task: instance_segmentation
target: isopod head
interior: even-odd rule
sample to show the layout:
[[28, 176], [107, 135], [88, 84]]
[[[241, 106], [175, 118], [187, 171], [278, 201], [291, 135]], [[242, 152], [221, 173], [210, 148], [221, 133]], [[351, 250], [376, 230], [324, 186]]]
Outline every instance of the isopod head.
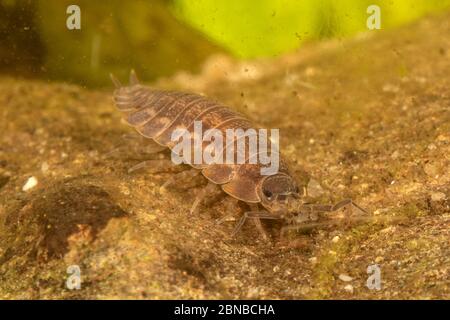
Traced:
[[274, 175], [266, 177], [259, 186], [259, 190], [262, 206], [270, 212], [279, 215], [291, 214], [294, 207], [295, 209], [300, 200], [299, 189], [295, 181], [290, 175], [279, 173]]

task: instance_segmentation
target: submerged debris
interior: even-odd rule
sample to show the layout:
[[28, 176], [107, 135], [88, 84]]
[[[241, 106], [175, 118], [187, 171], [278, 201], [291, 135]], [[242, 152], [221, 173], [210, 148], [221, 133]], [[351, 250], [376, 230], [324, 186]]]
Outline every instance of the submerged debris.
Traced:
[[38, 182], [37, 178], [33, 176], [29, 178], [28, 179], [24, 185], [23, 184], [22, 191], [27, 191], [32, 189], [37, 186]]

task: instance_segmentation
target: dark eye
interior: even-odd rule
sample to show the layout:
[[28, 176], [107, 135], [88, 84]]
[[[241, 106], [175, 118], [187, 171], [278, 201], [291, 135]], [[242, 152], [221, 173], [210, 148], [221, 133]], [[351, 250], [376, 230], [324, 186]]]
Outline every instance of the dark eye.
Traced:
[[268, 190], [264, 190], [263, 192], [267, 199], [270, 200], [271, 200], [271, 198], [273, 194], [272, 192]]
[[295, 188], [295, 193], [299, 194], [297, 193], [299, 193], [299, 188], [297, 185]]

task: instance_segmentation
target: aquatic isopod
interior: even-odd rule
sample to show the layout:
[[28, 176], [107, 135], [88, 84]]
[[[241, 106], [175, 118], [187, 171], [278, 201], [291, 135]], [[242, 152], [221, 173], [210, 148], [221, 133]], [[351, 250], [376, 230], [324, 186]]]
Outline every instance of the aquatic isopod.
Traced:
[[[111, 77], [116, 87], [114, 94], [114, 100], [117, 108], [122, 112], [127, 123], [136, 129], [139, 134], [155, 142], [160, 146], [174, 149], [174, 143], [171, 138], [175, 129], [182, 128], [192, 132], [194, 128], [194, 122], [201, 120], [204, 130], [215, 128], [225, 133], [227, 129], [241, 129], [245, 130], [254, 128], [251, 122], [242, 115], [219, 103], [196, 94], [172, 91], [158, 90], [142, 85], [138, 80], [133, 70], [130, 75], [130, 82], [128, 86], [122, 86], [114, 76]], [[200, 164], [188, 163], [194, 168], [201, 171], [202, 175], [209, 180], [210, 185], [219, 185], [224, 192], [234, 198], [249, 204], [252, 209], [244, 214], [234, 228], [233, 235], [237, 233], [248, 218], [252, 218], [261, 232], [266, 237], [259, 219], [281, 219], [289, 223], [300, 222], [306, 225], [317, 225], [318, 213], [332, 212], [344, 207], [350, 208], [355, 206], [362, 210], [349, 199], [340, 202], [335, 205], [323, 205], [306, 203], [303, 196], [299, 193], [299, 189], [285, 162], [281, 158], [279, 168], [273, 175], [261, 175], [261, 163], [223, 164]], [[208, 195], [209, 186], [198, 195], [194, 203], [194, 209], [204, 197]]]

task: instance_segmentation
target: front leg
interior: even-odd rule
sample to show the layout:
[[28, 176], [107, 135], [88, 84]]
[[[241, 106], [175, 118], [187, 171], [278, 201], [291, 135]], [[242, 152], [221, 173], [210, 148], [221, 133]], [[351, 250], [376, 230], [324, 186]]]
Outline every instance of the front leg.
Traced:
[[[258, 231], [261, 235], [264, 241], [267, 242], [271, 239], [270, 238], [267, 232], [263, 226], [261, 220], [261, 218], [256, 218], [252, 219]], [[251, 204], [250, 207], [252, 211], [257, 211], [258, 209], [258, 205], [256, 204]]]
[[254, 220], [256, 224], [256, 226], [262, 235], [265, 240], [268, 240], [269, 238], [261, 223], [260, 219], [268, 219], [272, 220], [281, 219], [281, 217], [273, 215], [266, 211], [258, 210], [258, 206], [256, 205], [251, 205], [251, 208], [254, 210], [245, 212], [239, 221], [236, 225], [232, 233], [232, 237], [235, 237], [240, 230], [246, 221], [246, 220], [250, 218]]

